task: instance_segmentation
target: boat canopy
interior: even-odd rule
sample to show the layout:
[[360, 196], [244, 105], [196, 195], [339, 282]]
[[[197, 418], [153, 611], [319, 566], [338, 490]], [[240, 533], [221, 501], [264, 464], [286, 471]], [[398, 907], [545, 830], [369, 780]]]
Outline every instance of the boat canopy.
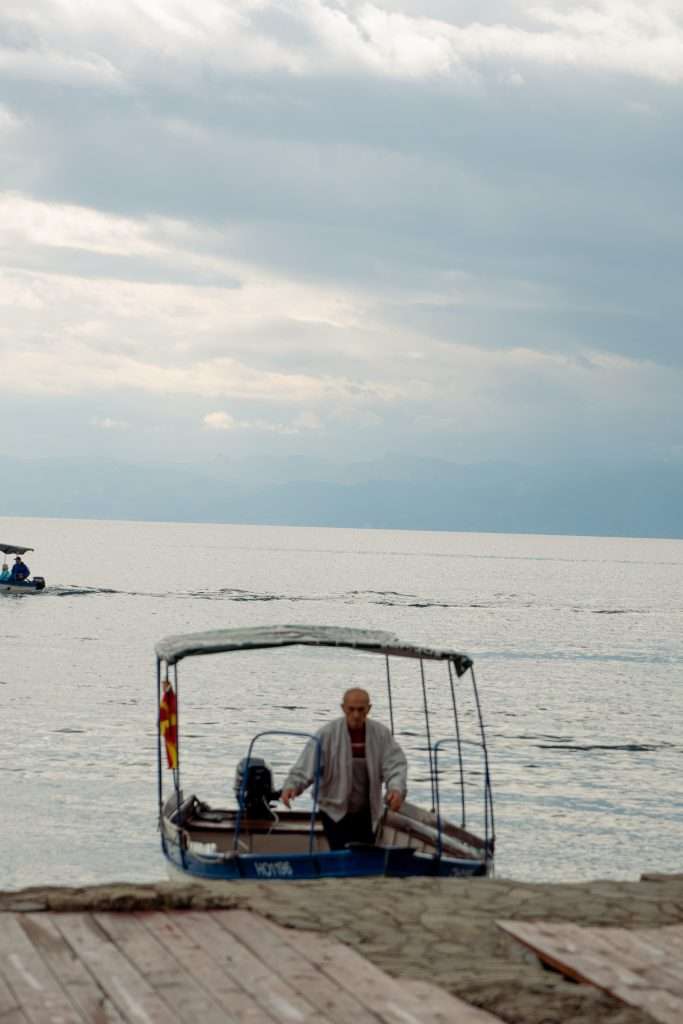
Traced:
[[33, 547], [25, 547], [1, 543], [0, 544], [0, 550], [6, 554], [15, 554], [22, 555], [28, 551], [33, 551]]
[[465, 654], [448, 649], [439, 649], [403, 642], [391, 632], [323, 626], [297, 625], [285, 625], [248, 628], [235, 628], [169, 636], [157, 643], [155, 648], [157, 659], [165, 661], [169, 667], [189, 656], [297, 645], [352, 648], [371, 653], [431, 660], [451, 660], [459, 677], [473, 665], [472, 659]]

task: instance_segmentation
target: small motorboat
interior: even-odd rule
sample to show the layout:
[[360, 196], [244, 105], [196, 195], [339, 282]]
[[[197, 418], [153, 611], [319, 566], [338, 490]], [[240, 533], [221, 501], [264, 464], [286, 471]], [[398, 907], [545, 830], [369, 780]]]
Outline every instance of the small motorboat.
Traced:
[[[471, 657], [456, 651], [403, 642], [389, 632], [333, 627], [292, 625], [220, 630], [167, 637], [156, 644], [158, 728], [158, 803], [162, 850], [171, 872], [207, 881], [250, 879], [302, 880], [335, 877], [483, 876], [492, 873], [495, 841], [492, 796], [486, 740]], [[256, 733], [235, 770], [235, 806], [212, 806], [181, 788], [179, 662], [190, 657], [280, 648], [295, 646], [342, 649], [379, 656], [380, 679], [388, 691], [389, 728], [396, 734], [398, 708], [413, 700], [425, 727], [416, 739], [414, 713], [404, 725], [419, 764], [418, 776], [429, 807], [405, 801], [397, 811], [385, 808], [372, 844], [351, 843], [341, 850], [330, 849], [321, 823], [317, 799], [321, 773], [321, 743], [314, 734], [277, 729]], [[318, 745], [311, 811], [275, 808], [278, 797], [268, 762], [254, 754], [255, 746], [271, 748], [271, 757], [284, 737], [298, 737]], [[391, 675], [397, 659], [409, 659], [417, 669], [415, 684], [401, 671], [400, 699], [396, 699]], [[172, 791], [165, 791], [166, 769], [172, 770]], [[475, 817], [477, 832], [472, 831], [471, 818]], [[425, 665], [430, 665], [428, 686]], [[274, 703], [279, 690], [273, 685]]]
[[[41, 576], [30, 576], [25, 579], [4, 579], [0, 578], [0, 594], [30, 594], [39, 593], [45, 590], [46, 584], [45, 579]], [[14, 555], [23, 556], [26, 552], [35, 550], [33, 548], [1, 543], [0, 544], [0, 552], [7, 556]]]

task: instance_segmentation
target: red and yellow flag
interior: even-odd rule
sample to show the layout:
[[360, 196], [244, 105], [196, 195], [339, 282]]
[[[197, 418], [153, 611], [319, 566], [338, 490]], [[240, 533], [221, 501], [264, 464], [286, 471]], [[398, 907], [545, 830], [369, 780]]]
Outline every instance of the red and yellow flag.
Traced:
[[178, 765], [177, 722], [177, 698], [170, 681], [164, 679], [163, 690], [159, 713], [159, 728], [165, 744], [168, 768], [177, 769]]

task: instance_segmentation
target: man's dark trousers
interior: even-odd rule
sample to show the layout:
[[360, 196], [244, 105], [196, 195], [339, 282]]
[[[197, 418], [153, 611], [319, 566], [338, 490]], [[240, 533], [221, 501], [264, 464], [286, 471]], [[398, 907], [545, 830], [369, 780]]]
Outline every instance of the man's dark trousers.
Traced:
[[359, 843], [373, 845], [375, 840], [369, 807], [361, 811], [347, 813], [340, 821], [335, 821], [322, 810], [320, 814], [324, 830], [331, 850], [338, 850], [343, 849], [350, 843]]

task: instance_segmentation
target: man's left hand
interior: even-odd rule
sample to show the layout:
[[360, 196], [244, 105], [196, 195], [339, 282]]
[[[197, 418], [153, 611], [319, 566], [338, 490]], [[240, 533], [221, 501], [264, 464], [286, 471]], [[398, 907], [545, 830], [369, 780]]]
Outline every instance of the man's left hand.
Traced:
[[385, 801], [390, 810], [397, 812], [399, 810], [403, 802], [403, 794], [398, 790], [394, 789], [388, 791], [385, 798]]

